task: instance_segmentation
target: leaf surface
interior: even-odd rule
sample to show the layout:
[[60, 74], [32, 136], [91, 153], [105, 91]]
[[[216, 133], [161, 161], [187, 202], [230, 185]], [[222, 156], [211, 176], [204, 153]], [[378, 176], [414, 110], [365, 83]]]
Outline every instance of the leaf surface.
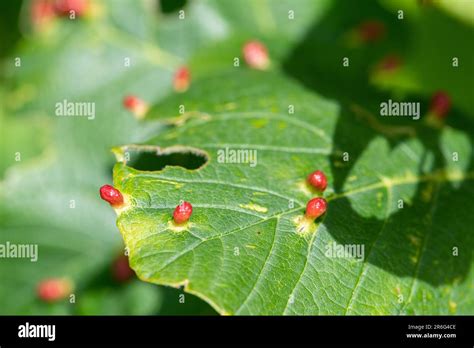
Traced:
[[[336, 193], [333, 183], [344, 163], [343, 154], [333, 146], [334, 130], [340, 116], [338, 106], [277, 75], [240, 70], [196, 83], [186, 95], [172, 98], [154, 107], [148, 117], [167, 123], [168, 129], [141, 145], [126, 145], [114, 150], [119, 161], [114, 167], [114, 183], [126, 197], [126, 206], [118, 210], [118, 226], [130, 251], [131, 265], [142, 280], [180, 287], [203, 298], [222, 314], [348, 314], [451, 313], [472, 311], [472, 238], [469, 234], [471, 202], [459, 204], [458, 194], [473, 194], [473, 173], [465, 163], [438, 168], [432, 158], [440, 153], [416, 138], [407, 138], [393, 146], [383, 137], [375, 136], [353, 165], [341, 191]], [[315, 169], [323, 170], [328, 176], [329, 186], [324, 195], [328, 201], [327, 215], [312, 224], [303, 224], [302, 219], [306, 202], [317, 195], [305, 182], [307, 175]], [[186, 163], [172, 160], [168, 166], [156, 168], [153, 161], [143, 162], [143, 156], [164, 158], [171, 153], [190, 153], [206, 156], [207, 163], [199, 169], [185, 169]], [[463, 134], [446, 127], [442, 132], [447, 141], [471, 161], [470, 139]], [[172, 212], [182, 199], [191, 202], [194, 210], [190, 222], [181, 228], [172, 223]], [[234, 163], [229, 155], [232, 150], [256, 151], [256, 163]], [[453, 258], [454, 246], [463, 251]], [[185, 105], [185, 113], [179, 114], [179, 104]], [[456, 223], [460, 216], [467, 220], [465, 224]], [[440, 154], [448, 162], [449, 151]], [[292, 104], [295, 113], [288, 113]]]

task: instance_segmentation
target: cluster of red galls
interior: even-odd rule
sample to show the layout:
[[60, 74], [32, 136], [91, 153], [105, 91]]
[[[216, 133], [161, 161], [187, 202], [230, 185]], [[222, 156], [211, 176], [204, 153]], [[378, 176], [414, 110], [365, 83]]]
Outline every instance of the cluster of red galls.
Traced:
[[[327, 204], [326, 199], [319, 197], [311, 199], [308, 203], [307, 202], [305, 216], [308, 218], [313, 220], [318, 218], [326, 212]], [[327, 185], [327, 179], [324, 173], [320, 170], [316, 170], [308, 176], [307, 180], [309, 184], [321, 193], [326, 189]]]
[[[250, 40], [245, 43], [242, 48], [242, 53], [244, 60], [249, 67], [256, 70], [268, 70], [271, 64], [267, 48], [263, 43], [255, 40]], [[451, 107], [451, 97], [444, 91], [438, 90], [432, 96], [429, 112], [431, 117], [442, 121], [445, 118]], [[363, 42], [370, 42], [379, 40], [385, 34], [385, 28], [382, 22], [375, 21], [368, 21], [361, 24], [358, 30], [358, 34]], [[187, 90], [191, 83], [191, 73], [188, 67], [182, 65], [175, 73], [173, 79], [173, 87], [176, 92], [183, 92]], [[143, 117], [146, 113], [148, 109], [148, 103], [133, 95], [128, 95], [123, 100], [124, 107], [132, 112], [139, 117]], [[382, 71], [389, 72], [397, 70], [402, 64], [401, 60], [398, 56], [390, 55], [380, 61], [376, 68]]]
[[[74, 285], [69, 279], [61, 278], [51, 278], [41, 281], [38, 285], [37, 292], [40, 299], [46, 302], [55, 302], [64, 299], [72, 293]], [[124, 255], [120, 255], [112, 265], [112, 274], [115, 280], [119, 282], [125, 282], [135, 275], [128, 262], [128, 257]], [[100, 188], [100, 197], [114, 207], [119, 207], [124, 204], [124, 198], [120, 191], [110, 185], [105, 185]], [[318, 197], [312, 199], [307, 203], [305, 215], [308, 218], [313, 220], [318, 218], [326, 212], [327, 203], [324, 198]], [[173, 213], [173, 219], [176, 224], [180, 225], [185, 223], [190, 219], [193, 209], [191, 203], [184, 201], [176, 207]], [[318, 170], [309, 175], [307, 179], [308, 183], [321, 193], [327, 188], [327, 179], [325, 175], [322, 171]]]
[[[119, 207], [124, 204], [124, 199], [122, 194], [117, 189], [110, 185], [105, 185], [100, 188], [100, 195], [102, 199], [108, 202], [111, 206], [115, 207]], [[192, 213], [192, 205], [188, 202], [184, 201], [178, 205], [175, 209], [173, 214], [173, 218], [176, 224], [182, 224], [188, 221]]]
[[[377, 20], [368, 20], [361, 23], [355, 30], [356, 35], [359, 40], [364, 43], [374, 43], [381, 40], [385, 35], [387, 31], [384, 23]], [[429, 111], [429, 118], [432, 118], [442, 120], [446, 117], [451, 107], [451, 97], [444, 91], [438, 89], [431, 97], [431, 101]], [[398, 55], [390, 54], [383, 58], [377, 65], [377, 70], [385, 72], [394, 72], [402, 66], [402, 60]]]
[[[123, 195], [117, 189], [110, 185], [105, 185], [100, 188], [100, 195], [102, 199], [106, 201], [112, 206], [116, 208], [120, 207], [124, 202]], [[327, 204], [326, 199], [319, 197], [311, 199], [307, 204], [305, 216], [311, 219], [316, 219], [325, 213]], [[173, 219], [176, 224], [180, 225], [186, 223], [190, 218], [193, 211], [191, 203], [184, 201], [174, 208]], [[327, 186], [327, 179], [325, 175], [322, 171], [318, 170], [308, 175], [308, 183], [320, 192], [323, 192]]]
[[[256, 40], [252, 40], [245, 43], [242, 48], [242, 53], [244, 60], [249, 67], [256, 70], [267, 70], [270, 66], [270, 58], [267, 49], [264, 44]], [[186, 66], [182, 66], [176, 70], [173, 77], [173, 89], [179, 93], [187, 91], [191, 83], [191, 70]], [[128, 95], [124, 97], [123, 102], [124, 107], [140, 118], [145, 115], [149, 107], [145, 101], [133, 95]]]

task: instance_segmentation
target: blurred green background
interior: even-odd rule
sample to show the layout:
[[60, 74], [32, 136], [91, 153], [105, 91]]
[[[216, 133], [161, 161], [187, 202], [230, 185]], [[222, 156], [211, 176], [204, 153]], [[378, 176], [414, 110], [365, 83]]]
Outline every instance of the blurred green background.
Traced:
[[[150, 103], [157, 103], [173, 93], [172, 76], [181, 65], [189, 65], [194, 79], [228, 68], [244, 42], [256, 38], [267, 45], [272, 59], [272, 69], [279, 70], [321, 94], [348, 105], [356, 103], [378, 114], [380, 99], [393, 98], [422, 100], [426, 106], [434, 92], [441, 89], [450, 94], [454, 106], [448, 123], [472, 132], [474, 115], [474, 54], [473, 50], [474, 2], [467, 0], [447, 1], [382, 0], [378, 1], [312, 0], [281, 1], [277, 0], [109, 0], [70, 1], [86, 7], [73, 19], [50, 12], [47, 7], [57, 0], [30, 1], [1, 1], [0, 6], [0, 57], [2, 64], [0, 75], [0, 243], [38, 243], [40, 259], [35, 264], [23, 259], [0, 259], [0, 314], [216, 314], [211, 307], [191, 294], [186, 294], [183, 302], [181, 290], [155, 286], [132, 278], [124, 282], [116, 281], [111, 270], [113, 263], [124, 251], [113, 211], [98, 198], [98, 187], [111, 181], [111, 170], [114, 160], [109, 148], [121, 144], [138, 143], [159, 130], [161, 125], [139, 121], [122, 107], [124, 95], [134, 94]], [[74, 284], [75, 304], [65, 300], [45, 304], [37, 298], [36, 289], [42, 279], [68, 277]], [[96, 118], [55, 117], [55, 104], [64, 100], [95, 102]], [[360, 24], [368, 21], [383, 22], [383, 37], [372, 42], [360, 36]], [[390, 54], [399, 57], [402, 65], [388, 75], [376, 71], [377, 64]], [[350, 54], [351, 70], [344, 70], [340, 60]], [[459, 57], [459, 66], [447, 73], [453, 57]], [[287, 24], [288, 9], [294, 10], [297, 20]], [[403, 8], [403, 18], [397, 17]]]

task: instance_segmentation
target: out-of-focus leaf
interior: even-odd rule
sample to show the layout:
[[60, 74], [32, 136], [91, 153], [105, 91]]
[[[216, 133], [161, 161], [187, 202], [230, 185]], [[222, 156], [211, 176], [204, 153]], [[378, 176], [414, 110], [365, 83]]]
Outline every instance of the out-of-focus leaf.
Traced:
[[[123, 142], [141, 142], [158, 131], [161, 126], [143, 125], [122, 107], [122, 98], [133, 93], [148, 102], [156, 102], [173, 93], [172, 84], [174, 71], [204, 45], [226, 39], [235, 34], [240, 26], [239, 19], [215, 2], [190, 1], [185, 10], [189, 20], [183, 21], [173, 14], [161, 15], [151, 1], [91, 1], [93, 12], [84, 18], [55, 18], [41, 31], [29, 33], [11, 59], [4, 62], [8, 83], [2, 96], [5, 108], [2, 114], [2, 156], [1, 171], [9, 170], [0, 185], [1, 204], [0, 211], [2, 215], [0, 242], [38, 244], [40, 257], [35, 264], [21, 258], [1, 261], [0, 268], [8, 281], [0, 283], [0, 307], [3, 314], [71, 312], [70, 306], [39, 304], [36, 298], [36, 286], [43, 278], [68, 276], [79, 289], [87, 288], [97, 271], [107, 266], [121, 247], [118, 232], [110, 222], [112, 211], [98, 197], [98, 187], [110, 181], [110, 169], [113, 164], [110, 148]], [[277, 21], [286, 21], [289, 3], [300, 20], [282, 30], [279, 26], [264, 34], [275, 41], [284, 33], [286, 50], [323, 10], [324, 2], [317, 6], [306, 0], [295, 2], [280, 2], [277, 6], [264, 2], [255, 2], [264, 10], [266, 5]], [[56, 115], [56, 105], [65, 101], [90, 103], [96, 114], [71, 117]], [[255, 18], [254, 26], [248, 25], [248, 38], [258, 37], [263, 34]], [[99, 289], [82, 306], [84, 314], [97, 297], [106, 296]], [[28, 6], [31, 2], [25, 1], [22, 23], [29, 20]], [[13, 164], [15, 152], [22, 152], [22, 162]], [[191, 35], [198, 26], [202, 28], [198, 36]], [[120, 295], [110, 294], [113, 303]], [[220, 25], [230, 31], [214, 30]], [[104, 313], [110, 308], [106, 306], [99, 310]]]

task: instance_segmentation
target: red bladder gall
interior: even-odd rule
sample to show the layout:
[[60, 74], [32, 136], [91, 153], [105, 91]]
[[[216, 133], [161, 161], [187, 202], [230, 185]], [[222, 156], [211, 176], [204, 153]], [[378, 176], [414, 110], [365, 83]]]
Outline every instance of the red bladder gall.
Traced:
[[263, 70], [269, 69], [270, 62], [267, 49], [263, 44], [257, 41], [248, 41], [243, 47], [243, 55], [244, 59], [248, 66], [254, 69]]
[[134, 271], [130, 268], [129, 263], [128, 257], [122, 254], [117, 257], [114, 261], [112, 265], [112, 273], [113, 277], [117, 282], [121, 282], [122, 283], [127, 281], [135, 275]]
[[30, 14], [32, 23], [35, 28], [40, 28], [55, 17], [56, 14], [54, 5], [51, 1], [47, 0], [35, 0], [31, 2], [30, 9]]
[[78, 17], [83, 16], [86, 12], [89, 6], [88, 0], [57, 0], [54, 2], [55, 6], [55, 10], [58, 15], [63, 16], [70, 16], [73, 10], [74, 15]]
[[46, 302], [53, 302], [61, 300], [65, 298], [72, 292], [73, 286], [71, 282], [67, 279], [55, 278], [47, 279], [41, 281], [38, 285], [37, 290], [37, 294], [40, 299]]
[[377, 70], [384, 72], [393, 72], [395, 71], [401, 66], [402, 62], [400, 58], [398, 56], [394, 55], [389, 55], [385, 57], [378, 63], [377, 68]]
[[113, 186], [109, 185], [105, 185], [100, 188], [100, 195], [102, 199], [106, 201], [112, 206], [118, 206], [122, 204], [123, 204], [124, 200], [122, 194], [116, 189]]
[[385, 34], [385, 26], [382, 22], [374, 20], [369, 20], [360, 24], [357, 30], [358, 35], [361, 41], [366, 42], [375, 42], [380, 40]]
[[184, 223], [188, 221], [192, 213], [192, 206], [188, 201], [187, 203], [186, 201], [176, 207], [173, 213], [173, 217], [174, 221], [176, 224], [180, 224]]
[[327, 179], [325, 175], [322, 171], [318, 170], [316, 170], [308, 176], [307, 181], [308, 179], [309, 184], [316, 188], [318, 191], [322, 192], [326, 189], [327, 185]]
[[138, 118], [142, 118], [146, 113], [148, 110], [148, 104], [139, 98], [133, 95], [129, 95], [125, 97], [124, 96], [123, 103], [124, 107], [128, 110], [135, 114]]
[[176, 72], [174, 76], [173, 85], [175, 91], [179, 92], [183, 92], [187, 90], [189, 88], [191, 80], [190, 70], [186, 67], [180, 67]]
[[451, 99], [448, 94], [443, 91], [437, 91], [432, 97], [430, 107], [430, 112], [434, 114], [437, 118], [442, 119], [444, 119], [449, 111], [451, 107]]
[[305, 215], [308, 218], [313, 220], [316, 219], [322, 215], [326, 212], [327, 204], [326, 200], [322, 198], [316, 198], [312, 199], [307, 203]]

